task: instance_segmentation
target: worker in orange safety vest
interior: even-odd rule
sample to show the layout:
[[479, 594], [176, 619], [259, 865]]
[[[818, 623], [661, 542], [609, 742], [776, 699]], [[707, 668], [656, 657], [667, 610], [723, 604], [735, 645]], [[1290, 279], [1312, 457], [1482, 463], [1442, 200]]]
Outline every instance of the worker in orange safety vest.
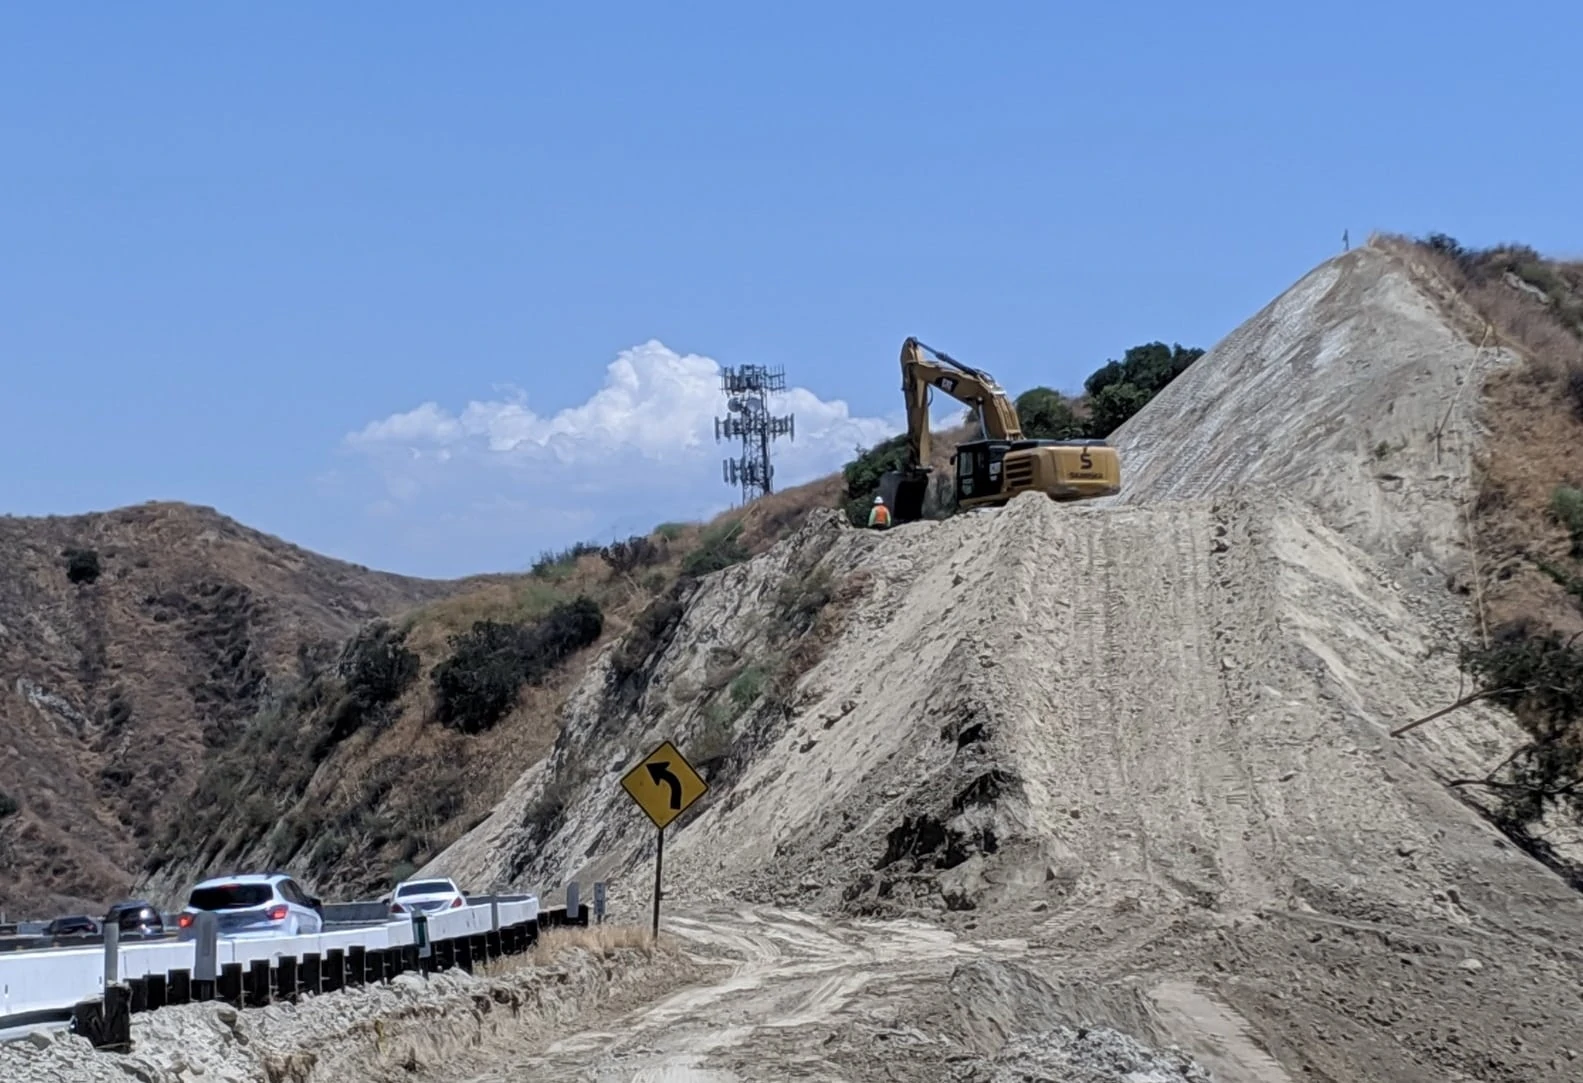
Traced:
[[876, 529], [887, 529], [891, 524], [891, 514], [882, 497], [876, 494], [868, 520], [868, 527]]

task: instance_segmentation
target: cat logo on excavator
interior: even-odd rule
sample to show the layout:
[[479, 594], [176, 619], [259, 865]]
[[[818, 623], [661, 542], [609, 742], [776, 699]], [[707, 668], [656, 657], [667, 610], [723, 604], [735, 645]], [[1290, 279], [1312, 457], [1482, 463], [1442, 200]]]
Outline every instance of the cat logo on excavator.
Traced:
[[1114, 495], [1121, 490], [1119, 453], [1103, 440], [1053, 440], [1024, 438], [1015, 406], [988, 373], [965, 365], [909, 336], [902, 346], [901, 363], [908, 422], [908, 458], [903, 468], [885, 473], [879, 490], [897, 523], [920, 519], [930, 471], [929, 391], [933, 385], [972, 408], [980, 433], [979, 438], [958, 445], [954, 456], [956, 501], [963, 508], [1003, 505], [1024, 491], [1040, 491], [1057, 501], [1070, 502]]

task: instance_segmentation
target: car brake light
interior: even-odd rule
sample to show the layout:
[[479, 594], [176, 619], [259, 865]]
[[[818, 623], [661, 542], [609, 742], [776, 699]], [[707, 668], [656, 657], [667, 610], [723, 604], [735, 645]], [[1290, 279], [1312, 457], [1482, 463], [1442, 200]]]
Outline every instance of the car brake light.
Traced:
[[283, 920], [289, 913], [288, 906], [281, 904], [270, 908], [267, 912], [269, 919], [275, 921]]
[[458, 895], [451, 904], [451, 908], [461, 907], [463, 904], [463, 899]]
[[390, 912], [396, 914], [406, 913], [404, 907], [398, 903], [392, 903]]
[[192, 926], [194, 919], [194, 915], [187, 913], [181, 913], [178, 918], [178, 927], [184, 929]]

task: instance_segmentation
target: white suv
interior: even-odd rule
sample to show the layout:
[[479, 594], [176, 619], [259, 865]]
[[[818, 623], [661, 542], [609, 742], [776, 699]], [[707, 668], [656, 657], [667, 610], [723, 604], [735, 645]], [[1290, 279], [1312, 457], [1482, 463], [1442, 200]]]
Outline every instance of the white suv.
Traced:
[[179, 915], [177, 925], [181, 938], [192, 938], [196, 914], [205, 911], [214, 912], [218, 919], [218, 935], [229, 937], [312, 935], [323, 931], [322, 902], [307, 893], [293, 877], [283, 873], [265, 873], [212, 878], [199, 883], [192, 889], [186, 906]]
[[394, 915], [408, 914], [414, 912], [432, 913], [448, 909], [460, 908], [466, 905], [465, 897], [452, 880], [445, 878], [429, 878], [404, 881], [396, 887], [389, 898], [390, 913]]

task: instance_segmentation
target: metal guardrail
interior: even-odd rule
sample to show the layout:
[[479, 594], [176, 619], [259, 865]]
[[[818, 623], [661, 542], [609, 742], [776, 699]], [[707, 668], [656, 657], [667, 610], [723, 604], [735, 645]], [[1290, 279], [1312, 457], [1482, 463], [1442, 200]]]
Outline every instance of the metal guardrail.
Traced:
[[[426, 973], [518, 952], [532, 945], [542, 927], [603, 921], [603, 884], [596, 884], [594, 908], [580, 903], [577, 884], [567, 884], [567, 906], [541, 907], [536, 896], [528, 893], [466, 893], [466, 908], [415, 917], [390, 916], [385, 903], [326, 904], [325, 916], [331, 919], [323, 934], [314, 937], [268, 938], [248, 943], [245, 952], [225, 948], [232, 962], [216, 964], [213, 947], [170, 956], [171, 949], [192, 939], [191, 930], [154, 937], [105, 935], [45, 939], [60, 952], [66, 986], [99, 987], [100, 993], [70, 1005], [35, 996], [25, 998], [12, 1013], [0, 1015], [0, 1041], [17, 1038], [37, 1028], [68, 1026], [104, 1049], [126, 1048], [131, 1013], [194, 1000], [221, 999], [241, 1007], [388, 979], [415, 968]], [[53, 967], [43, 950], [31, 964], [12, 956], [16, 965]], [[102, 945], [102, 965], [81, 949]], [[192, 969], [163, 969], [184, 959]], [[345, 921], [374, 914], [377, 921]], [[371, 930], [365, 940], [358, 935], [361, 927]], [[11, 994], [32, 985], [30, 978]], [[129, 948], [142, 962], [122, 953]]]
[[[23, 922], [10, 925], [11, 933], [0, 927], [0, 952], [65, 949], [103, 945], [105, 937], [103, 933], [50, 936], [42, 932], [48, 922]], [[375, 901], [324, 903], [322, 909], [326, 930], [380, 924], [391, 919], [388, 904]], [[177, 914], [162, 914], [166, 932], [158, 934], [143, 934], [121, 931], [119, 939], [122, 944], [157, 943], [178, 940]], [[464, 894], [469, 904], [486, 904], [497, 896]], [[501, 902], [521, 901], [528, 897], [524, 894], [498, 895]]]

